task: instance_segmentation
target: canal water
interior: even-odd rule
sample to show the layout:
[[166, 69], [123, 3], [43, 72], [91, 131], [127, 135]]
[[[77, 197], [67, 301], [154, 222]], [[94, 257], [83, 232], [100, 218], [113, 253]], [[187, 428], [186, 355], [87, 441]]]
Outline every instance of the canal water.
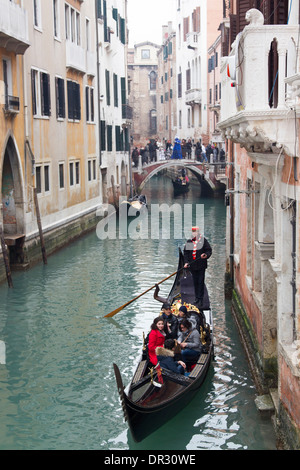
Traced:
[[[8, 289], [6, 284], [0, 285], [0, 340], [6, 344], [6, 365], [0, 365], [0, 449], [53, 450], [219, 450], [275, 450], [275, 438], [270, 420], [263, 419], [259, 414], [254, 403], [256, 392], [228, 303], [224, 299], [225, 233], [225, 209], [223, 200], [202, 199], [196, 186], [186, 195], [174, 199], [171, 181], [165, 177], [152, 178], [145, 190], [150, 206], [155, 203], [180, 204], [204, 204], [205, 234], [212, 246], [213, 251], [206, 277], [213, 310], [216, 342], [215, 357], [203, 387], [192, 402], [173, 419], [140, 444], [134, 442], [123, 419], [112, 364], [118, 364], [125, 384], [129, 381], [142, 345], [143, 332], [147, 333], [151, 321], [159, 312], [159, 304], [153, 298], [152, 290], [109, 319], [103, 317], [177, 270], [178, 248], [183, 247], [184, 239], [146, 239], [120, 238], [100, 240], [94, 231], [48, 259], [48, 266], [39, 265], [28, 271], [13, 275], [14, 289]], [[166, 297], [173, 282], [173, 278], [161, 284], [161, 295]]]

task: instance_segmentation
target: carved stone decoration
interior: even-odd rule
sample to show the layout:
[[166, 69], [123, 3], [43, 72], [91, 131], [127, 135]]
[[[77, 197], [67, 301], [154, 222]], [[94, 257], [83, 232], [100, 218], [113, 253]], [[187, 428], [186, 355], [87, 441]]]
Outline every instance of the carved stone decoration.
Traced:
[[247, 11], [245, 17], [246, 21], [249, 22], [249, 26], [251, 27], [262, 26], [264, 23], [264, 17], [262, 13], [258, 10], [254, 8]]

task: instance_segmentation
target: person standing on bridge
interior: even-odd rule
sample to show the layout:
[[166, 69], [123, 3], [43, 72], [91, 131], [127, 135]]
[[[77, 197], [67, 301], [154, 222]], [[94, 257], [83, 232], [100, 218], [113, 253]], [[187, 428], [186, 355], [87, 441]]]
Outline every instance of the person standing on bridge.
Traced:
[[184, 256], [185, 268], [189, 268], [193, 277], [194, 286], [195, 292], [195, 303], [198, 308], [203, 309], [204, 288], [205, 280], [205, 271], [207, 267], [207, 259], [212, 255], [212, 249], [209, 243], [200, 232], [199, 227], [192, 227], [192, 236], [186, 243], [184, 249]]
[[172, 154], [171, 159], [182, 159], [182, 153], [181, 144], [179, 138], [177, 138], [176, 136], [175, 141]]

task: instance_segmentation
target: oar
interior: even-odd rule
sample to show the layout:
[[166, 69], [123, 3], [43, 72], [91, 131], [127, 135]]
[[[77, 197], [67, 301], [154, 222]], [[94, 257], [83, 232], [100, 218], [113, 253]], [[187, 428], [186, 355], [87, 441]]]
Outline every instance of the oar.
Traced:
[[127, 306], [145, 294], [154, 288], [158, 285], [164, 282], [170, 278], [175, 275], [183, 269], [182, 267], [180, 270], [175, 272], [164, 279], [157, 283], [153, 286], [147, 289], [147, 290], [140, 294], [139, 295], [123, 305], [105, 316], [104, 318], [109, 318], [114, 316], [115, 315]]

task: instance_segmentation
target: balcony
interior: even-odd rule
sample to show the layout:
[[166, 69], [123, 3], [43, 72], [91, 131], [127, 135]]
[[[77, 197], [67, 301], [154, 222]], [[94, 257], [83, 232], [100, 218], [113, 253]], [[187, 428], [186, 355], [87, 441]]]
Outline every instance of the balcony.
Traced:
[[8, 0], [0, 0], [0, 47], [4, 48], [8, 51], [23, 55], [30, 44], [29, 41], [27, 12], [20, 7], [19, 5]]
[[296, 47], [298, 39], [298, 25], [264, 25], [262, 14], [258, 12], [259, 21], [251, 21], [238, 36], [233, 44], [230, 56], [222, 58], [222, 100], [220, 121], [217, 126], [222, 130], [223, 136], [245, 147], [251, 157], [255, 159], [255, 154], [268, 154], [269, 158], [268, 164], [275, 164], [277, 155], [282, 147], [288, 155], [294, 155], [295, 149], [294, 113], [291, 108], [297, 109], [299, 96], [298, 92], [299, 88], [298, 81], [288, 78], [294, 76], [299, 78], [295, 69], [296, 57]]
[[11, 95], [6, 95], [5, 100], [5, 102], [4, 111], [6, 115], [15, 115], [18, 113], [19, 113], [20, 106], [19, 97], [9, 96]]
[[76, 43], [69, 40], [66, 40], [66, 66], [73, 69], [83, 73], [87, 72], [86, 71], [86, 51], [81, 46]]
[[189, 32], [186, 37], [187, 47], [194, 50], [198, 48], [199, 46], [199, 33], [193, 32]]
[[202, 100], [202, 93], [201, 89], [196, 88], [194, 89], [190, 89], [186, 91], [185, 96], [185, 101], [186, 105], [188, 105], [192, 106], [201, 104]]
[[91, 76], [96, 76], [97, 66], [97, 60], [96, 53], [95, 53], [88, 51], [86, 53], [86, 73]]
[[126, 104], [122, 104], [122, 119], [126, 121], [125, 122], [123, 125], [125, 127], [130, 127], [132, 123], [133, 117], [133, 108], [130, 106]]

